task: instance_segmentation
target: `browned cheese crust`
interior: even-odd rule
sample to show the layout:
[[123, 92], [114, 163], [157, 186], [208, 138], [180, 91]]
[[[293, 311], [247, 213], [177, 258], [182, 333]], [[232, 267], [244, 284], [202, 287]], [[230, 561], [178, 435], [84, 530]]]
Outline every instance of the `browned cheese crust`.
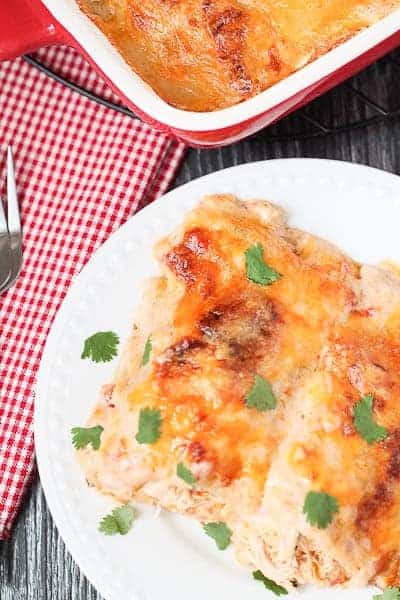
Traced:
[[400, 6], [400, 0], [286, 0], [134, 0], [78, 0], [82, 9], [98, 26], [112, 42], [132, 68], [168, 103], [182, 109], [196, 111], [210, 111], [233, 105], [259, 93], [383, 17]]

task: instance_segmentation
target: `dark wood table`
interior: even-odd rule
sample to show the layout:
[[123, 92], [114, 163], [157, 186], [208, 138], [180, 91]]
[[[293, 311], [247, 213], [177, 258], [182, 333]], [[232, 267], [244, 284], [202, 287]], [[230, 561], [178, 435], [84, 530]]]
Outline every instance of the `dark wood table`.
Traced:
[[[100, 596], [88, 582], [70, 556], [58, 534], [48, 510], [39, 482], [35, 480], [15, 526], [12, 538], [8, 541], [0, 543], [0, 600], [101, 600]], [[400, 118], [368, 127], [312, 139], [296, 140], [270, 140], [271, 131], [266, 131], [249, 140], [220, 149], [210, 150], [189, 150], [181, 170], [175, 182], [176, 186], [205, 174], [230, 166], [258, 160], [287, 157], [318, 157], [357, 162], [400, 174]], [[335, 124], [367, 118], [375, 109], [367, 106], [348, 84], [331, 92], [307, 109], [305, 117], [317, 118]], [[390, 109], [400, 106], [400, 69], [386, 59], [371, 67], [352, 83], [374, 101]], [[295, 116], [275, 128], [272, 133], [289, 136], [293, 136], [297, 126], [308, 127], [310, 122]], [[397, 51], [391, 58], [396, 59], [400, 57]]]

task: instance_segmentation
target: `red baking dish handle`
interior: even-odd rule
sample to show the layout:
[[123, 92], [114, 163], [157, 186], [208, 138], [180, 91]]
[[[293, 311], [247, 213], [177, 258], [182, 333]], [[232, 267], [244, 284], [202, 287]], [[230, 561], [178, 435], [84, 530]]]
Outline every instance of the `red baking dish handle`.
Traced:
[[69, 34], [60, 25], [42, 3], [38, 0], [0, 0], [0, 61], [15, 58], [19, 56], [49, 45], [67, 43], [70, 39]]

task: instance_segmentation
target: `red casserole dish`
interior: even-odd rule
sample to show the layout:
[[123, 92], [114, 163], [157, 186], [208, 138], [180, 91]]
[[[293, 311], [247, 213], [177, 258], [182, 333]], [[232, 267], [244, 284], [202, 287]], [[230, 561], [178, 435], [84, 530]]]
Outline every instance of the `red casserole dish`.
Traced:
[[77, 48], [91, 63], [129, 107], [144, 120], [160, 130], [171, 133], [191, 146], [212, 147], [225, 145], [239, 140], [274, 122], [360, 70], [400, 44], [400, 9], [388, 16], [258, 95], [234, 106], [217, 111], [200, 113], [181, 110], [170, 106], [133, 72], [110, 42], [80, 10], [74, 0], [15, 0], [0, 4], [0, 60], [9, 59], [45, 46], [55, 44], [66, 44]]

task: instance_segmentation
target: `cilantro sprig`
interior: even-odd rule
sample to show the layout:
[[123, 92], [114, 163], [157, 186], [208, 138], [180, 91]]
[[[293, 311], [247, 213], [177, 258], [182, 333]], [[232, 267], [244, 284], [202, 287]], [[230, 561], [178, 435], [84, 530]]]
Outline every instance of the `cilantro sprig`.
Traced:
[[197, 482], [196, 479], [190, 469], [186, 467], [183, 463], [181, 463], [181, 462], [177, 464], [177, 468], [176, 470], [177, 476], [187, 483], [189, 485], [193, 487], [195, 486]]
[[232, 532], [230, 528], [223, 522], [209, 522], [211, 523], [204, 524], [203, 528], [206, 534], [212, 538], [213, 538], [219, 550], [225, 550], [229, 545], [231, 541]]
[[286, 595], [288, 594], [288, 591], [283, 587], [277, 584], [272, 580], [268, 578], [259, 570], [253, 572], [253, 578], [258, 581], [262, 582], [266, 588], [277, 596]]
[[385, 427], [378, 425], [373, 418], [373, 398], [372, 394], [368, 394], [355, 404], [353, 411], [353, 420], [355, 428], [362, 438], [370, 445], [377, 442], [383, 441], [388, 436], [388, 432]]
[[270, 383], [262, 377], [258, 375], [255, 375], [254, 383], [250, 391], [245, 397], [245, 403], [248, 408], [254, 408], [258, 411], [272, 410], [276, 408], [277, 400], [274, 394]]
[[135, 508], [129, 504], [127, 504], [116, 508], [102, 519], [99, 525], [99, 530], [106, 535], [116, 535], [114, 534], [126, 535], [132, 527], [133, 522], [138, 513]]
[[138, 431], [135, 438], [139, 444], [153, 444], [158, 440], [161, 434], [162, 418], [159, 410], [147, 407], [140, 410], [139, 417]]
[[95, 333], [86, 339], [81, 357], [83, 359], [90, 358], [94, 363], [105, 362], [109, 362], [116, 356], [118, 352], [119, 338], [116, 333], [109, 331]]
[[150, 335], [146, 340], [145, 344], [141, 362], [141, 366], [144, 366], [149, 362], [152, 349], [152, 340]]
[[249, 247], [245, 252], [246, 272], [248, 280], [263, 286], [268, 286], [280, 279], [283, 276], [265, 263], [263, 255], [263, 246], [259, 243]]
[[332, 523], [335, 513], [339, 512], [339, 506], [335, 497], [323, 492], [310, 491], [306, 496], [303, 508], [303, 512], [306, 516], [307, 521], [312, 525], [316, 525], [319, 529], [325, 529]]
[[400, 589], [391, 587], [392, 588], [387, 588], [382, 594], [376, 595], [373, 596], [373, 600], [400, 600]]
[[78, 450], [83, 448], [90, 444], [92, 445], [93, 450], [97, 450], [100, 448], [101, 440], [101, 435], [104, 430], [102, 426], [98, 425], [89, 428], [75, 427], [71, 429], [72, 441], [73, 446]]

